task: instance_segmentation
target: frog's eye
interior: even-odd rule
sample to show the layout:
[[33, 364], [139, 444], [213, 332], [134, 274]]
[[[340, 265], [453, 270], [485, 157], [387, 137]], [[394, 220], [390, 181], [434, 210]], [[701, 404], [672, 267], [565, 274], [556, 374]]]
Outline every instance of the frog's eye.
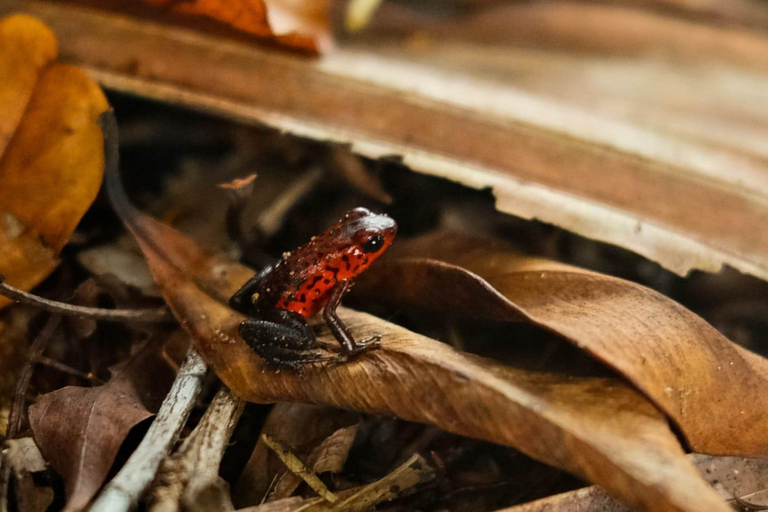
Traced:
[[370, 237], [366, 240], [362, 246], [363, 251], [366, 253], [374, 253], [379, 251], [382, 247], [384, 243], [384, 238], [381, 234], [377, 234]]

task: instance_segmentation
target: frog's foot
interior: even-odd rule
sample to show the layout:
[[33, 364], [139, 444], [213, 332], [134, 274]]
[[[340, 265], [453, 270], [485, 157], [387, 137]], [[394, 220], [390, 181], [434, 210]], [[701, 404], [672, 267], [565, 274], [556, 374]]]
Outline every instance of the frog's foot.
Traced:
[[350, 358], [371, 350], [377, 349], [381, 347], [381, 335], [376, 334], [359, 341], [355, 340], [350, 349], [344, 351], [343, 357]]

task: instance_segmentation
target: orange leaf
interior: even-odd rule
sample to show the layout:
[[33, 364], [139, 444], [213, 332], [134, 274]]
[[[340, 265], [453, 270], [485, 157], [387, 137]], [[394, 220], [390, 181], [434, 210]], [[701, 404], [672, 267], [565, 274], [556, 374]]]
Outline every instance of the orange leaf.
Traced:
[[[51, 33], [42, 23], [30, 17], [18, 15], [0, 20], [0, 112], [4, 112], [0, 119], [0, 271], [11, 285], [28, 291], [44, 278], [57, 266], [57, 255], [69, 238], [83, 215], [97, 195], [101, 183], [103, 164], [102, 138], [96, 120], [107, 107], [106, 99], [98, 86], [76, 67], [51, 63], [56, 55], [56, 42]], [[10, 302], [6, 299], [0, 298], [0, 308]]]
[[[309, 2], [291, 2], [284, 0], [270, 0], [269, 10], [264, 0], [195, 0], [189, 1], [167, 0], [143, 0], [152, 5], [169, 9], [175, 13], [206, 18], [223, 23], [237, 30], [274, 43], [287, 49], [314, 54], [318, 54], [318, 44], [312, 36], [322, 39], [326, 46], [330, 39], [328, 23], [328, 1], [312, 0], [315, 5], [313, 9], [301, 8]], [[277, 21], [281, 34], [272, 28]]]

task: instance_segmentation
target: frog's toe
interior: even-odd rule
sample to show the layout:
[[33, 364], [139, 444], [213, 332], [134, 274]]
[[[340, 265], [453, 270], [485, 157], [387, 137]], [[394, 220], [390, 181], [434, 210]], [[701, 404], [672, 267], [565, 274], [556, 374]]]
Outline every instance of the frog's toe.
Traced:
[[352, 350], [345, 355], [349, 356], [353, 356], [358, 355], [367, 351], [377, 349], [381, 347], [381, 335], [377, 334], [363, 339], [355, 342]]

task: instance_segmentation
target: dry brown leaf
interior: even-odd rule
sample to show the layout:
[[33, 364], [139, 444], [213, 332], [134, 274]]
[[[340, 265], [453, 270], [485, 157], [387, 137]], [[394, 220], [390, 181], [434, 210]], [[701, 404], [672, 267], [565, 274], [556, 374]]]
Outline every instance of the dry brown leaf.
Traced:
[[[501, 2], [477, 11], [474, 15], [428, 23], [417, 17], [409, 21], [407, 15], [398, 13], [390, 18], [383, 13], [374, 19], [372, 30], [378, 30], [382, 34], [409, 34], [419, 30], [430, 37], [433, 44], [447, 41], [481, 43], [499, 46], [527, 47], [597, 55], [661, 58], [675, 62], [717, 61], [759, 71], [768, 71], [768, 64], [763, 57], [768, 45], [768, 41], [760, 31], [746, 30], [740, 24], [748, 21], [748, 16], [741, 17], [738, 24], [726, 24], [715, 20], [716, 13], [694, 13], [688, 19], [670, 15], [670, 9], [650, 9], [641, 2], [614, 1], [602, 2], [582, 2], [566, 0], [547, 2]], [[763, 6], [753, 5], [751, 22], [755, 21], [757, 16], [762, 16], [763, 22], [768, 21], [768, 10]], [[737, 17], [737, 11], [729, 6], [730, 15]]]
[[104, 385], [92, 388], [66, 387], [41, 396], [29, 409], [30, 424], [37, 444], [47, 460], [64, 479], [67, 499], [66, 511], [79, 510], [86, 506], [104, 482], [120, 448], [131, 429], [157, 411], [173, 379], [173, 373], [165, 359], [160, 355], [157, 343], [151, 342], [128, 361], [113, 368], [113, 377]]
[[[349, 427], [355, 428], [359, 418], [356, 414], [327, 407], [290, 403], [277, 403], [271, 411], [262, 429], [262, 434], [266, 434], [276, 439], [306, 463], [311, 470], [316, 472], [331, 471], [338, 466], [321, 463], [323, 448], [328, 440], [337, 433], [347, 431]], [[239, 507], [254, 505], [262, 501], [270, 489], [269, 499], [273, 500], [289, 497], [302, 480], [290, 472], [260, 438], [234, 489], [234, 499]]]
[[[615, 378], [579, 377], [520, 369], [455, 351], [443, 344], [371, 316], [343, 309], [338, 312], [358, 338], [379, 333], [383, 338], [383, 348], [366, 353], [348, 364], [308, 367], [303, 375], [271, 370], [238, 335], [238, 326], [244, 318], [228, 307], [228, 299], [254, 272], [231, 262], [221, 254], [203, 251], [193, 240], [132, 208], [120, 186], [117, 165], [116, 135], [107, 118], [108, 142], [107, 187], [114, 205], [140, 245], [171, 309], [192, 337], [200, 354], [229, 388], [240, 397], [255, 402], [293, 401], [328, 405], [370, 413], [395, 415], [407, 420], [431, 424], [454, 433], [516, 447], [528, 455], [581, 476], [600, 485], [638, 509], [660, 511], [724, 511], [728, 508], [698, 475], [659, 412], [627, 384]], [[334, 347], [334, 339], [325, 331], [318, 339]]]
[[276, 35], [271, 28], [265, 0], [238, 0], [234, 1], [210, 0], [196, 0], [185, 2], [181, 2], [174, 0], [144, 0], [153, 5], [169, 8], [178, 13], [202, 16], [225, 23], [238, 30], [269, 40], [273, 40], [278, 44], [293, 49], [314, 53], [318, 52], [314, 42], [310, 38], [298, 33], [290, 33], [283, 35]]
[[[439, 61], [431, 51], [411, 51], [407, 45], [376, 41], [375, 51], [363, 46], [337, 51], [318, 62], [280, 57], [263, 50], [173, 28], [158, 31], [147, 23], [53, 5], [6, 0], [0, 10], [24, 9], [42, 16], [62, 33], [72, 61], [88, 64], [105, 84], [131, 93], [192, 106], [233, 118], [256, 121], [300, 135], [352, 144], [352, 150], [373, 158], [398, 154], [412, 170], [447, 178], [471, 187], [492, 189], [499, 211], [548, 222], [591, 238], [616, 244], [637, 252], [682, 275], [693, 268], [714, 271], [725, 265], [768, 279], [768, 234], [754, 227], [768, 223], [765, 175], [764, 142], [766, 74], [745, 72], [730, 59], [727, 66], [702, 54], [701, 59], [659, 69], [658, 74], [636, 77], [631, 71], [659, 63], [652, 59], [588, 60], [582, 55], [547, 54], [519, 47], [453, 47], [465, 61]], [[571, 80], [587, 86], [590, 78], [619, 95], [608, 106], [595, 100], [594, 88], [583, 90], [594, 98], [588, 103], [553, 97], [551, 89], [567, 90]], [[702, 126], [697, 117], [681, 117], [664, 102], [678, 103], [684, 101], [694, 115], [706, 104], [725, 112], [735, 103], [745, 118], [734, 124], [716, 116]], [[745, 35], [733, 28], [712, 29], [724, 48], [741, 46], [740, 39], [766, 38], [755, 31]], [[612, 104], [621, 112], [640, 112], [648, 123], [637, 123], [633, 115], [615, 117], [604, 112]], [[512, 78], [493, 74], [499, 61], [510, 65]], [[522, 8], [550, 8], [550, 3], [524, 3]], [[527, 87], [537, 76], [548, 88]], [[688, 78], [682, 95], [675, 77]], [[717, 140], [738, 143], [736, 148], [722, 148]], [[547, 79], [553, 66], [559, 71], [559, 80]], [[703, 142], [684, 133], [708, 134]], [[683, 127], [681, 135], [668, 132], [674, 126]], [[565, 57], [572, 68], [559, 66]]]
[[[660, 407], [679, 427], [694, 451], [723, 455], [764, 456], [768, 454], [768, 399], [764, 392], [768, 385], [768, 361], [732, 343], [698, 316], [661, 294], [634, 283], [546, 260], [522, 256], [502, 242], [457, 234], [433, 233], [400, 245], [359, 282], [358, 291], [368, 286], [369, 294], [402, 307], [423, 308], [449, 316], [504, 321], [526, 321], [555, 333], [621, 373]], [[397, 278], [402, 286], [384, 286]]]
[[[723, 499], [730, 500], [735, 496], [745, 496], [764, 489], [768, 473], [768, 459], [750, 459], [731, 457], [715, 457], [695, 454], [690, 457], [707, 481], [717, 489]], [[496, 512], [630, 512], [628, 508], [597, 486], [591, 486], [539, 499], [523, 504], [502, 509]]]
[[100, 10], [114, 11], [162, 22], [191, 27], [204, 32], [221, 33], [242, 40], [279, 48], [302, 54], [315, 55], [332, 47], [332, 38], [329, 20], [329, 0], [144, 0], [140, 2], [129, 0], [72, 0], [76, 3], [84, 4]]
[[[3, 114], [0, 123], [0, 273], [6, 277], [8, 284], [26, 290], [32, 289], [57, 266], [57, 255], [96, 196], [101, 185], [103, 162], [101, 133], [95, 121], [107, 107], [106, 99], [98, 86], [77, 68], [53, 63], [57, 53], [56, 42], [50, 30], [39, 21], [27, 16], [17, 15], [0, 20], [0, 110]], [[0, 308], [11, 301], [0, 296]]]

